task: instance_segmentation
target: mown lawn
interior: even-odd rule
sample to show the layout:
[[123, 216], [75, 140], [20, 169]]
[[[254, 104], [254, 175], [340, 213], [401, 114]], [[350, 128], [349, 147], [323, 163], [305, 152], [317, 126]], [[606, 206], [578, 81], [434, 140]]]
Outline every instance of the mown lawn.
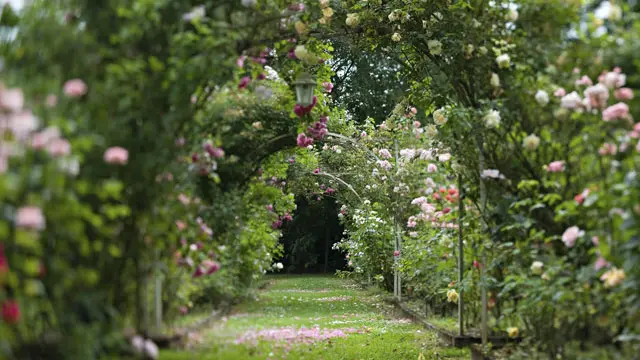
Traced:
[[398, 316], [391, 306], [382, 302], [382, 295], [374, 291], [363, 290], [350, 281], [327, 276], [282, 276], [274, 278], [273, 282], [257, 299], [237, 307], [231, 315], [211, 327], [192, 337], [189, 350], [162, 350], [160, 358], [169, 360], [216, 359], [232, 360], [257, 359], [318, 359], [329, 360], [418, 359], [421, 353], [425, 359], [469, 359], [469, 350], [451, 348], [440, 345], [435, 334]]

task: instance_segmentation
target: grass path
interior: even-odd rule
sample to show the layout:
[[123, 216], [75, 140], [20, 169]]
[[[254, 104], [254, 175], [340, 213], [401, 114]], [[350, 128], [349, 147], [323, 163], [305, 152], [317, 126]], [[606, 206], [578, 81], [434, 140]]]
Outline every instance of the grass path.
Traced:
[[192, 337], [190, 348], [185, 350], [170, 350], [161, 352], [160, 360], [205, 360], [288, 359], [357, 360], [371, 360], [378, 359], [391, 360], [418, 359], [421, 353], [425, 359], [469, 359], [468, 350], [450, 348], [440, 345], [435, 334], [396, 315], [393, 308], [382, 301], [382, 295], [373, 291], [364, 291], [351, 281], [325, 276], [277, 276], [268, 288], [260, 293], [259, 298], [236, 307], [233, 313], [211, 327]]

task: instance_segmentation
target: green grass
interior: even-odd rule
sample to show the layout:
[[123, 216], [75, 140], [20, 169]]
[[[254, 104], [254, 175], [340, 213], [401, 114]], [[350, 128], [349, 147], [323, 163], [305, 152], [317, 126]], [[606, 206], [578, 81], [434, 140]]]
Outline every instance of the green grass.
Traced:
[[[176, 360], [199, 359], [206, 360], [281, 359], [370, 360], [417, 359], [422, 352], [425, 359], [469, 359], [469, 350], [444, 347], [439, 344], [435, 334], [398, 316], [393, 307], [382, 302], [383, 294], [373, 290], [363, 290], [351, 281], [327, 276], [274, 276], [269, 278], [272, 282], [268, 288], [261, 292], [259, 298], [236, 307], [231, 315], [198, 334], [199, 340], [193, 342], [188, 350], [162, 350], [160, 359]], [[360, 332], [310, 343], [293, 343], [286, 341], [274, 341], [260, 340], [254, 343], [235, 344], [235, 340], [249, 332], [267, 329], [313, 327], [324, 329], [339, 329], [345, 331], [349, 328]]]

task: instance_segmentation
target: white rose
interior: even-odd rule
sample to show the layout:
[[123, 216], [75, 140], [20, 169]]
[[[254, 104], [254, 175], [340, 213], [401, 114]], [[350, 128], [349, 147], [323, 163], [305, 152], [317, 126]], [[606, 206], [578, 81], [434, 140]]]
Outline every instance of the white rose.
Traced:
[[485, 115], [484, 119], [485, 125], [489, 128], [493, 128], [498, 127], [501, 121], [501, 117], [499, 112], [495, 110], [491, 110]]
[[542, 274], [544, 265], [542, 262], [538, 261], [534, 261], [531, 266], [530, 268], [533, 274], [538, 275]]
[[444, 125], [446, 122], [447, 124], [448, 118], [446, 117], [446, 113], [444, 108], [440, 108], [433, 113], [434, 122], [438, 125]]
[[351, 14], [347, 14], [346, 23], [347, 26], [354, 27], [358, 25], [359, 23], [359, 18], [358, 14], [354, 13], [349, 13]]
[[574, 91], [566, 95], [561, 98], [561, 107], [568, 109], [574, 109], [580, 105], [581, 103], [582, 105], [582, 100], [580, 96], [579, 96], [577, 92]]
[[524, 138], [523, 142], [523, 146], [525, 149], [533, 151], [534, 150], [538, 147], [540, 142], [540, 138], [534, 134], [531, 134]]
[[400, 34], [396, 32], [392, 35], [391, 39], [396, 42], [399, 42], [401, 39], [402, 38]]
[[549, 102], [549, 96], [547, 92], [543, 90], [538, 90], [535, 95], [535, 98], [539, 105], [542, 106], [546, 106]]
[[510, 56], [507, 54], [503, 54], [496, 57], [496, 63], [498, 64], [499, 68], [509, 68], [511, 64], [510, 61]]
[[490, 82], [491, 86], [496, 88], [499, 87], [500, 87], [500, 79], [498, 74], [494, 73], [492, 73]]
[[440, 41], [436, 40], [429, 40], [427, 43], [429, 50], [433, 55], [440, 55], [442, 52], [442, 44]]
[[509, 10], [505, 17], [507, 21], [512, 22], [518, 21], [517, 20], [519, 16], [518, 11], [515, 9], [509, 9]]

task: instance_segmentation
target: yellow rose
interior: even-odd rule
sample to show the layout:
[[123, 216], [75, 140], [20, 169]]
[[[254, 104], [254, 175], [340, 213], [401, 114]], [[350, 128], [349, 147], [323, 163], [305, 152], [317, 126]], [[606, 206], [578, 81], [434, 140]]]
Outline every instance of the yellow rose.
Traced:
[[447, 292], [447, 301], [453, 303], [457, 303], [459, 298], [459, 295], [455, 289], [452, 289]]
[[297, 21], [295, 24], [295, 28], [297, 33], [301, 35], [306, 34], [308, 30], [307, 26], [301, 21]]
[[332, 8], [328, 7], [322, 10], [323, 14], [324, 17], [328, 18], [332, 17], [333, 13], [334, 13]]
[[516, 327], [510, 327], [506, 329], [507, 332], [509, 337], [513, 338], [518, 337], [519, 333], [519, 329]]

